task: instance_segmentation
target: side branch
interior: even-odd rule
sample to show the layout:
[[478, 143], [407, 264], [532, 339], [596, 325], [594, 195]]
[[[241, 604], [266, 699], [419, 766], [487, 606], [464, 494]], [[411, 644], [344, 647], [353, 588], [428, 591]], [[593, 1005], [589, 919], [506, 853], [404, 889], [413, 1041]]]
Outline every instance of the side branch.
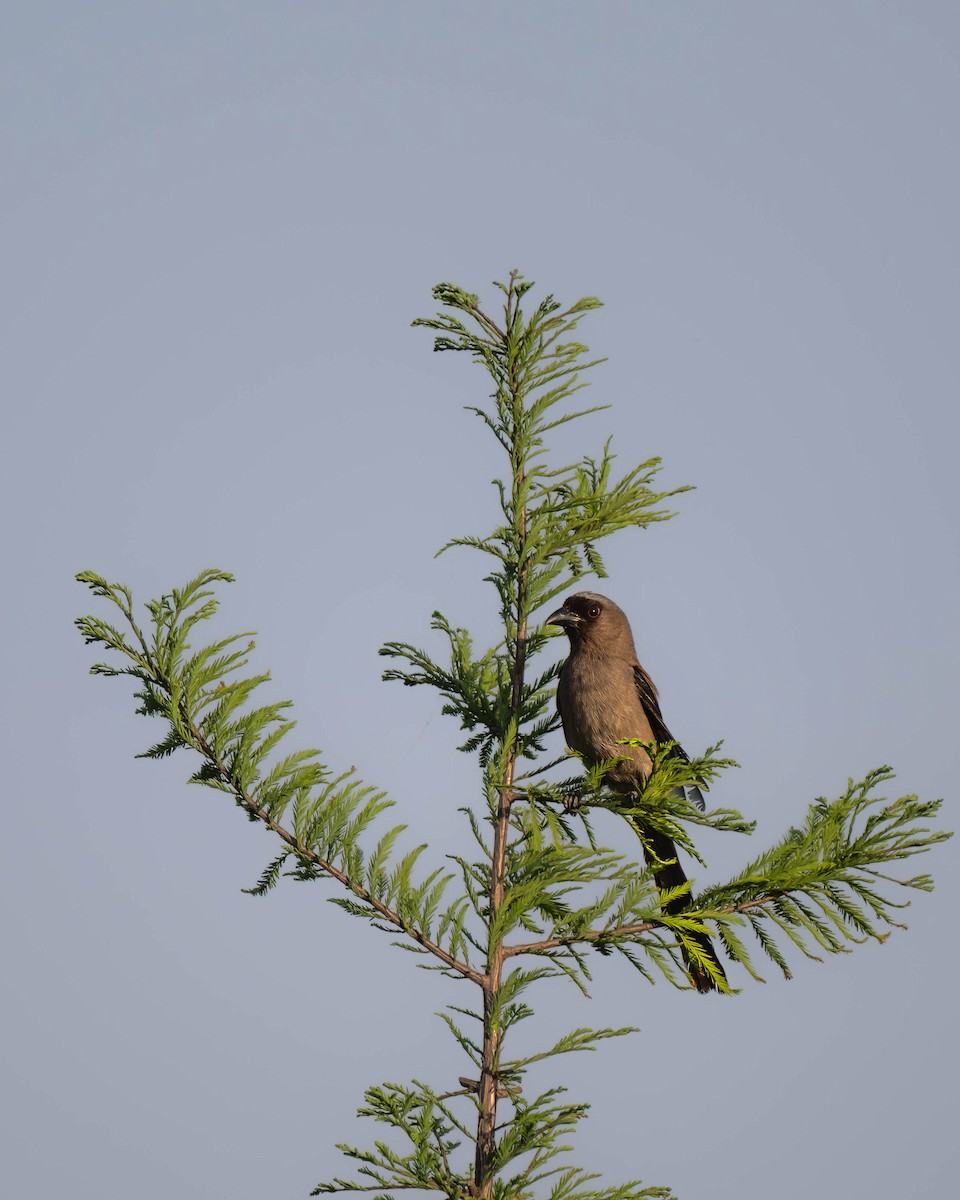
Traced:
[[[527, 954], [536, 955], [581, 944], [593, 944], [627, 940], [658, 929], [673, 929], [675, 921], [648, 920], [605, 929], [587, 929], [574, 934], [558, 936], [534, 942], [504, 946], [503, 954], [505, 958]], [[693, 922], [706, 924], [710, 920], [718, 921], [757, 909], [769, 908], [787, 899], [790, 893], [783, 891], [775, 891], [709, 912], [698, 913], [695, 909], [685, 909], [683, 915], [684, 925]], [[880, 941], [884, 940], [886, 935], [871, 930], [871, 936]]]
[[557, 937], [535, 942], [505, 946], [503, 952], [505, 958], [526, 954], [539, 954], [579, 944], [595, 944], [602, 941], [613, 940], [622, 940], [652, 931], [660, 926], [660, 922], [648, 921], [618, 927], [607, 930], [586, 930], [576, 934]]
[[[100, 676], [129, 676], [141, 682], [139, 714], [162, 717], [169, 725], [167, 735], [141, 756], [162, 759], [180, 748], [191, 748], [204, 761], [191, 780], [229, 793], [250, 818], [263, 823], [283, 841], [286, 850], [266, 870], [255, 892], [271, 888], [286, 857], [294, 855], [306, 875], [314, 873], [334, 878], [360, 902], [351, 911], [396, 928], [450, 970], [484, 988], [488, 976], [470, 965], [461, 928], [462, 914], [456, 907], [441, 917], [440, 932], [453, 930], [449, 951], [431, 936], [430, 916], [437, 910], [447, 880], [434, 871], [419, 888], [411, 884], [410, 873], [422, 847], [408, 854], [388, 872], [390, 852], [401, 826], [387, 832], [366, 862], [357, 838], [385, 806], [369, 789], [330, 781], [316, 750], [303, 750], [280, 757], [274, 752], [295, 723], [282, 715], [288, 702], [249, 707], [250, 696], [269, 675], [236, 678], [253, 646], [248, 634], [228, 636], [190, 653], [188, 636], [197, 623], [213, 616], [219, 606], [210, 585], [232, 579], [226, 572], [209, 568], [183, 587], [146, 604], [154, 626], [152, 639], [146, 638], [134, 620], [130, 589], [86, 570], [76, 577], [100, 597], [111, 601], [121, 612], [137, 640], [132, 645], [117, 628], [94, 616], [82, 617], [76, 622], [87, 644], [99, 644], [129, 660], [126, 666], [97, 663], [90, 670]], [[293, 830], [279, 824], [284, 812], [292, 804]]]
[[189, 728], [198, 751], [214, 766], [223, 782], [230, 790], [241, 807], [252, 817], [261, 822], [287, 844], [298, 858], [333, 878], [376, 912], [381, 918], [397, 928], [452, 970], [481, 987], [485, 984], [486, 976], [450, 954], [415, 927], [405, 922], [400, 914], [381, 901], [368, 890], [315, 851], [298, 840], [294, 834], [271, 817], [267, 811], [253, 800], [233, 776], [226, 765], [220, 761], [197, 727], [191, 724]]

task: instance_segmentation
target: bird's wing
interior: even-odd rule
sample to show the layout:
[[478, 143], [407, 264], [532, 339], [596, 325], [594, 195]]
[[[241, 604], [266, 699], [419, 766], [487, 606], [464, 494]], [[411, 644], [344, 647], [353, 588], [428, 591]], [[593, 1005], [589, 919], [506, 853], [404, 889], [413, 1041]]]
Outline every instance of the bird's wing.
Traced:
[[[650, 677], [638, 663], [633, 663], [633, 670], [634, 681], [637, 693], [656, 740], [659, 744], [674, 740], [663, 719], [657, 697], [657, 691]], [[687, 756], [678, 745], [677, 752], [686, 760]]]
[[[634, 680], [637, 693], [656, 740], [658, 744], [675, 741], [665, 723], [658, 703], [656, 687], [650, 677], [639, 663], [633, 663]], [[701, 810], [705, 809], [705, 804], [700, 788], [690, 784], [687, 789], [688, 798]], [[689, 763], [689, 756], [678, 743], [672, 754]]]

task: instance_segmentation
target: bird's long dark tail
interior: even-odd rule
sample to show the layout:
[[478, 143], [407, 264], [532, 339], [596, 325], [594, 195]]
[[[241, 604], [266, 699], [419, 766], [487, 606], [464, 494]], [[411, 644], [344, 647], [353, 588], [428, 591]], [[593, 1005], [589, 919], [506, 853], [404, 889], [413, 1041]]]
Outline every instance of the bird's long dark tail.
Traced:
[[[655, 881], [660, 893], [685, 885], [688, 879], [677, 858], [676, 848], [672, 840], [664, 834], [642, 828], [641, 835], [645, 860], [653, 868]], [[718, 990], [716, 981], [703, 965], [693, 961], [687, 951], [681, 946], [682, 955], [690, 978], [697, 990], [702, 993]], [[704, 934], [692, 934], [689, 939], [695, 942], [702, 952], [703, 956], [711, 961], [720, 977], [726, 981], [725, 972], [710, 938]], [[672, 915], [680, 913], [690, 905], [690, 895], [686, 893], [667, 902], [663, 910]]]

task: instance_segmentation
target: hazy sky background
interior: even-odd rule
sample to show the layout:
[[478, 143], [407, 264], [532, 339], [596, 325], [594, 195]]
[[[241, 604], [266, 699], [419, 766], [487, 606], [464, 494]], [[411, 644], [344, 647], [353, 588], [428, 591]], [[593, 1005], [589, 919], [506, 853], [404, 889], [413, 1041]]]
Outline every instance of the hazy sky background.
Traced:
[[[695, 484], [675, 522], [610, 542], [606, 591], [627, 609], [672, 729], [696, 750], [720, 738], [742, 765], [712, 796], [758, 819], [754, 846], [730, 835], [703, 843], [719, 879], [870, 767], [892, 763], [900, 792], [952, 797], [958, 764], [957, 366], [959, 17], [949, 1], [794, 3], [34, 3], [8, 6], [2, 24], [4, 625], [2, 731], [8, 814], [0, 846], [3, 925], [0, 1182], [17, 1200], [282, 1200], [349, 1168], [332, 1146], [378, 1133], [352, 1116], [367, 1084], [417, 1076], [448, 1085], [464, 1066], [432, 1012], [452, 997], [379, 936], [323, 902], [329, 889], [288, 884], [263, 901], [243, 896], [274, 848], [220, 796], [184, 787], [191, 763], [135, 761], [158, 731], [136, 716], [125, 684], [86, 676], [92, 658], [70, 623], [92, 605], [72, 574], [89, 566], [151, 597], [213, 564], [237, 573], [224, 598], [223, 627], [260, 630], [257, 664], [274, 672], [273, 696], [295, 698], [302, 740], [391, 791], [404, 818], [439, 851], [462, 836], [456, 805], [478, 799], [475, 771], [430, 696], [379, 683], [378, 646], [390, 637], [425, 642], [431, 609], [491, 636], [497, 607], [476, 555], [432, 556], [449, 535], [485, 532], [493, 514], [494, 447], [462, 406], [486, 396], [485, 378], [460, 356], [437, 357], [410, 319], [433, 312], [429, 287], [447, 279], [484, 294], [514, 266], [565, 301], [595, 293], [607, 304], [580, 331], [602, 356], [589, 400], [614, 407], [576, 428], [576, 450], [592, 452], [613, 432], [622, 467], [659, 453], [664, 485]], [[569, 1062], [572, 1096], [593, 1102], [575, 1158], [613, 1183], [638, 1175], [689, 1200], [944, 1199], [957, 1182], [957, 850], [953, 842], [917, 864], [939, 880], [907, 913], [910, 930], [822, 965], [794, 960], [797, 975], [723, 1001], [646, 986], [615, 963], [598, 962], [594, 1005], [557, 989], [538, 1033], [589, 1023], [641, 1025], [636, 1038]]]

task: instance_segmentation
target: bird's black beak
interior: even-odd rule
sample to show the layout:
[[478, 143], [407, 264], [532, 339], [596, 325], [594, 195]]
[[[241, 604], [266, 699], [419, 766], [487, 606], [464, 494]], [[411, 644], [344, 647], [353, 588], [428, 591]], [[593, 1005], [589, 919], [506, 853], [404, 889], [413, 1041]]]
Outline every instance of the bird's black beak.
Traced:
[[545, 623], [557, 625], [565, 629], [569, 629], [575, 627], [580, 623], [580, 618], [574, 613], [564, 606], [553, 613], [547, 618]]

